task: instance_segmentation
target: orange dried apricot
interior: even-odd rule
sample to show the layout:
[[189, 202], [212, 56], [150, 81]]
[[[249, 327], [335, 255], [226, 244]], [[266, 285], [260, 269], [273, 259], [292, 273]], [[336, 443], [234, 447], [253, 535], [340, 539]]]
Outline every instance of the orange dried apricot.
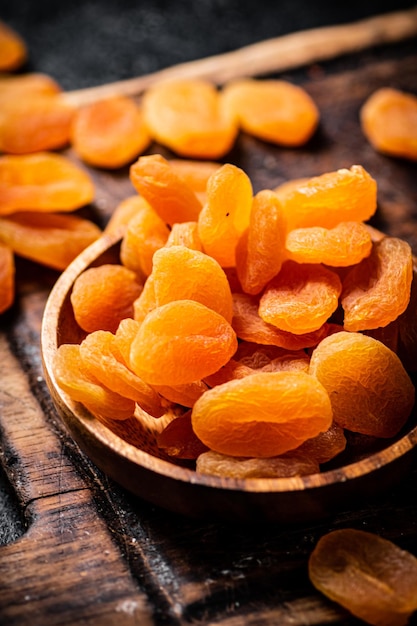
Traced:
[[136, 204], [138, 211], [129, 221], [121, 244], [120, 257], [122, 264], [140, 275], [148, 276], [152, 273], [153, 256], [156, 251], [165, 245], [169, 235], [169, 230], [166, 224], [147, 202], [145, 201]]
[[395, 319], [406, 310], [410, 297], [413, 268], [412, 250], [408, 243], [395, 237], [386, 237], [374, 243], [371, 254], [359, 264], [353, 267], [344, 279], [341, 301], [344, 312], [344, 329], [351, 331], [360, 331], [385, 326]]
[[338, 307], [338, 298], [342, 289], [342, 284], [337, 274], [320, 264], [299, 264], [292, 261], [285, 261], [279, 274], [269, 282], [259, 300], [259, 315], [266, 322], [273, 325], [282, 330], [296, 334], [304, 334], [318, 330]]
[[360, 121], [362, 130], [367, 139], [377, 151], [393, 156], [417, 161], [417, 95], [393, 88], [383, 87], [373, 92], [364, 103], [360, 111]]
[[255, 458], [235, 457], [223, 454], [213, 451], [207, 451], [200, 454], [197, 459], [196, 464], [196, 471], [201, 474], [212, 475], [222, 477], [228, 477], [240, 479], [263, 478], [286, 478], [313, 474], [319, 472], [319, 465], [315, 460], [290, 452], [284, 455], [266, 458]]
[[145, 281], [144, 286], [142, 291], [138, 297], [134, 302], [133, 306], [134, 314], [133, 316], [135, 321], [138, 323], [142, 322], [143, 320], [149, 312], [156, 308], [157, 304], [154, 286], [154, 277], [152, 273]]
[[[0, 314], [10, 308], [14, 301], [15, 289], [15, 268], [14, 257], [12, 249], [7, 245], [0, 243]], [[1, 232], [1, 223], [0, 225], [0, 234]]]
[[284, 80], [261, 80], [245, 78], [228, 82], [223, 90], [223, 97], [228, 108], [237, 120], [242, 130], [265, 141], [286, 146], [299, 146], [305, 144], [315, 132], [319, 122], [319, 111], [314, 101], [304, 88]]
[[366, 221], [375, 213], [377, 205], [377, 183], [361, 165], [354, 165], [349, 169], [345, 168], [315, 176], [297, 184], [282, 187], [275, 190], [282, 203], [286, 216], [288, 230], [314, 226], [332, 228], [341, 222], [352, 221]]
[[417, 560], [415, 556], [387, 539], [366, 531], [350, 528], [345, 528], [329, 532], [320, 538], [309, 558], [308, 567], [309, 578], [314, 586], [328, 598], [344, 607], [352, 614], [369, 624], [376, 626], [405, 626], [417, 607]]
[[161, 417], [165, 411], [161, 404], [161, 400], [156, 391], [136, 375], [120, 360], [115, 335], [108, 331], [98, 330], [88, 334], [86, 338], [80, 343], [80, 354], [85, 371], [98, 380], [100, 384], [124, 397], [133, 400], [145, 411], [155, 417]]
[[285, 240], [286, 257], [299, 263], [320, 263], [336, 267], [345, 267], [358, 263], [370, 254], [372, 247], [371, 235], [365, 224], [361, 222], [342, 222], [329, 229], [320, 226], [295, 229], [289, 232]]
[[153, 154], [140, 157], [130, 168], [130, 178], [133, 185], [140, 195], [144, 197], [159, 216], [165, 223], [171, 225], [177, 222], [192, 221], [197, 220], [201, 207], [201, 203], [192, 189], [182, 177], [177, 174], [175, 170], [161, 154]]
[[111, 215], [109, 220], [104, 230], [104, 234], [114, 234], [117, 232], [124, 234], [131, 219], [137, 215], [144, 205], [149, 207], [145, 199], [135, 194], [126, 198], [118, 203]]
[[231, 323], [233, 311], [233, 303], [231, 291], [226, 275], [216, 260], [204, 253], [182, 246], [171, 246], [162, 248], [154, 253], [152, 275], [156, 306], [160, 306], [175, 300], [195, 300], [214, 310]]
[[179, 79], [181, 80], [160, 81], [148, 88], [143, 96], [143, 108], [146, 122], [153, 138], [158, 142], [174, 151], [178, 155], [189, 158], [216, 159], [223, 157], [232, 147], [236, 137], [238, 129], [233, 117], [223, 105], [223, 101], [216, 87], [210, 82], [199, 79]]
[[207, 200], [198, 217], [198, 231], [205, 252], [217, 260], [222, 267], [230, 267], [235, 265], [235, 251], [239, 238], [249, 225], [252, 202], [252, 185], [250, 179], [244, 171], [234, 165], [227, 163], [217, 170], [209, 179], [207, 185]]
[[199, 199], [202, 205], [205, 203], [206, 197], [206, 188], [208, 180], [215, 171], [221, 167], [221, 163], [210, 161], [206, 161], [187, 159], [170, 159], [169, 163], [177, 175], [181, 177], [186, 183], [195, 193]]
[[0, 240], [10, 246], [16, 254], [57, 270], [64, 270], [81, 252], [101, 235], [101, 230], [92, 222], [75, 215], [47, 213], [20, 212], [6, 217], [0, 217]]
[[378, 340], [360, 333], [342, 331], [323, 339], [312, 352], [309, 373], [316, 377], [327, 390], [332, 404], [334, 421], [343, 428], [371, 436], [386, 438], [395, 436], [401, 429], [410, 415], [414, 402], [415, 391], [413, 383], [397, 355]]
[[307, 440], [298, 447], [295, 452], [316, 460], [320, 465], [326, 463], [345, 450], [347, 444], [347, 440], [343, 428], [333, 422], [329, 429], [312, 438]]
[[45, 152], [40, 152], [32, 155], [7, 155], [0, 157], [0, 215], [5, 215], [20, 211], [52, 212], [57, 211], [72, 211], [90, 203], [94, 197], [94, 186], [88, 173], [62, 155]]
[[115, 333], [115, 351], [117, 348], [117, 358], [122, 360], [129, 369], [131, 369], [130, 364], [130, 351], [132, 342], [138, 331], [140, 326], [140, 324], [132, 318], [126, 317], [120, 321]]
[[178, 223], [173, 224], [166, 243], [166, 246], [171, 246], [182, 245], [194, 250], [202, 252], [203, 250], [202, 244], [198, 232], [198, 223], [194, 221]]
[[17, 101], [27, 97], [35, 96], [42, 96], [55, 95], [62, 92], [60, 85], [50, 76], [44, 73], [30, 72], [32, 73], [0, 76], [0, 104], [1, 108], [7, 107], [9, 103], [12, 105]]
[[74, 149], [81, 159], [93, 166], [110, 169], [119, 168], [129, 163], [145, 150], [151, 140], [150, 136], [143, 118], [142, 110], [131, 97], [117, 95], [85, 105], [77, 111], [74, 117], [71, 132], [71, 142]]
[[259, 294], [265, 285], [280, 271], [284, 256], [284, 247], [286, 231], [286, 225], [280, 201], [272, 191], [262, 190], [255, 195], [251, 209], [249, 225], [240, 238], [236, 247], [236, 267], [239, 280], [243, 290], [250, 294]]
[[107, 418], [115, 420], [124, 420], [133, 416], [135, 408], [135, 402], [101, 385], [97, 379], [86, 372], [80, 354], [80, 346], [76, 344], [62, 344], [56, 352], [53, 364], [54, 375], [58, 386], [70, 396], [72, 400], [82, 403], [92, 414], [99, 418]]
[[214, 451], [233, 456], [258, 457], [262, 458], [280, 455], [299, 446], [304, 441], [329, 428], [332, 422], [332, 409], [327, 391], [315, 377], [303, 372], [283, 372], [259, 373], [219, 385], [209, 390], [198, 399], [192, 410], [192, 422], [194, 431], [201, 441]]
[[122, 265], [104, 264], [100, 266], [88, 268], [75, 279], [72, 292], [70, 296], [75, 318], [80, 327], [87, 332], [92, 332], [98, 330], [107, 330], [114, 333], [122, 319], [133, 316], [133, 303], [143, 288], [137, 281], [137, 277], [135, 273]]
[[231, 358], [237, 347], [236, 335], [228, 322], [219, 314], [198, 302], [190, 300], [177, 300], [156, 308], [148, 314], [141, 324], [138, 332], [132, 343], [130, 358], [133, 371], [141, 378], [152, 385], [162, 385], [175, 386], [200, 380], [218, 369]]
[[195, 459], [208, 448], [197, 438], [192, 428], [191, 419], [191, 410], [177, 417], [168, 424], [157, 436], [157, 444], [160, 449], [173, 458], [188, 459]]
[[0, 22], [0, 71], [3, 72], [14, 71], [23, 65], [27, 59], [27, 47], [25, 42], [23, 39], [13, 28], [1, 21]]
[[170, 402], [181, 405], [185, 407], [191, 408], [195, 402], [208, 388], [205, 382], [201, 381], [196, 381], [194, 382], [175, 386], [161, 385], [152, 385], [155, 390], [164, 398]]

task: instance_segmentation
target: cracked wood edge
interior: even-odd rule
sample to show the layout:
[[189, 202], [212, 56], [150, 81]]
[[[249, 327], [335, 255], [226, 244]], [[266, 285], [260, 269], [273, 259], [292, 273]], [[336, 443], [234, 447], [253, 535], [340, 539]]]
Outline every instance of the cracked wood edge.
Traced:
[[288, 34], [256, 43], [228, 52], [172, 66], [146, 75], [95, 87], [71, 91], [63, 94], [63, 98], [69, 103], [75, 106], [81, 106], [113, 95], [138, 96], [146, 89], [156, 82], [161, 80], [198, 78], [210, 80], [220, 86], [233, 79], [284, 71], [366, 49], [372, 46], [394, 43], [417, 35], [417, 6], [407, 10], [388, 13], [342, 25], [320, 27]]

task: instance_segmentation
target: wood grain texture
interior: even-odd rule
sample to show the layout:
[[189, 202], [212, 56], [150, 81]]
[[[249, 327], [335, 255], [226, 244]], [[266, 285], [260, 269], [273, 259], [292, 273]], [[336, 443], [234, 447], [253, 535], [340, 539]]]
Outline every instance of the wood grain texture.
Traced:
[[[400, 484], [365, 502], [345, 508], [323, 521], [295, 525], [223, 524], [192, 520], [166, 511], [127, 493], [96, 468], [76, 446], [58, 418], [45, 384], [41, 363], [39, 337], [42, 315], [48, 294], [59, 274], [19, 259], [17, 268], [18, 288], [15, 306], [0, 319], [0, 428], [1, 460], [26, 515], [28, 530], [18, 542], [0, 548], [0, 623], [8, 626], [70, 624], [104, 625], [111, 624], [165, 625], [208, 624], [223, 626], [305, 626], [322, 625], [353, 626], [359, 622], [315, 591], [307, 579], [307, 559], [318, 538], [328, 530], [350, 526], [377, 532], [417, 555], [417, 470], [413, 467]], [[346, 72], [315, 65], [308, 73], [306, 88], [316, 99], [323, 116], [317, 136], [301, 150], [278, 149], [242, 134], [229, 158], [249, 172], [256, 189], [276, 185], [288, 178], [315, 174], [359, 162], [377, 178], [379, 210], [375, 223], [384, 232], [405, 237], [417, 254], [417, 181], [415, 164], [378, 155], [366, 144], [358, 125], [358, 112], [361, 102], [374, 89], [387, 83], [417, 93], [417, 54], [408, 46], [381, 57], [376, 53], [353, 58]], [[114, 175], [98, 170], [91, 171], [98, 191], [94, 205], [83, 211], [104, 226], [118, 202], [132, 192], [127, 168]]]

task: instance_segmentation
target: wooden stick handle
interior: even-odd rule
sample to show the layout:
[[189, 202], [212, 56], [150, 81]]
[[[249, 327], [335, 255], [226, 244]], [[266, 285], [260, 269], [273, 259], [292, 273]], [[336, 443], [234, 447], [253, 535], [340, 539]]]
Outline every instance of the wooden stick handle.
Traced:
[[248, 76], [256, 76], [283, 71], [365, 49], [372, 46], [393, 43], [417, 35], [417, 6], [409, 10], [388, 13], [348, 24], [316, 28], [297, 32], [249, 45], [233, 51], [177, 65], [146, 75], [95, 87], [65, 93], [65, 99], [73, 105], [78, 106], [117, 94], [129, 96], [138, 96], [147, 88], [154, 83], [161, 80], [185, 78], [203, 78], [221, 85], [233, 79]]

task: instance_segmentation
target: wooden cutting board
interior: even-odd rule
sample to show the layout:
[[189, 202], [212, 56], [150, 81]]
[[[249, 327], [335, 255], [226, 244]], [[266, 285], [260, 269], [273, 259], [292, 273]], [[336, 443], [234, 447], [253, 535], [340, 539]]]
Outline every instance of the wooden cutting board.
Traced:
[[[17, 266], [18, 288], [15, 306], [0, 318], [0, 460], [14, 490], [27, 528], [21, 539], [0, 548], [0, 624], [42, 626], [64, 624], [98, 625], [215, 624], [223, 626], [259, 625], [272, 626], [345, 625], [359, 623], [316, 591], [308, 581], [307, 559], [318, 538], [331, 529], [349, 526], [377, 532], [417, 555], [417, 516], [416, 469], [394, 490], [323, 521], [290, 527], [225, 525], [179, 517], [133, 497], [109, 480], [82, 454], [66, 432], [53, 407], [43, 378], [39, 342], [43, 307], [58, 274], [20, 259]], [[374, 224], [386, 233], [406, 239], [417, 255], [417, 164], [376, 154], [362, 135], [358, 120], [359, 107], [377, 87], [389, 85], [417, 93], [417, 52], [415, 40], [401, 36], [397, 42], [369, 49], [362, 41], [360, 54], [349, 48], [349, 55], [326, 61], [311, 54], [303, 59], [301, 72], [294, 66], [265, 68], [284, 78], [300, 82], [314, 98], [321, 112], [321, 126], [312, 141], [301, 149], [280, 149], [242, 134], [228, 159], [243, 168], [251, 177], [255, 190], [274, 186], [290, 178], [312, 175], [361, 163], [378, 182], [378, 213]], [[97, 191], [95, 204], [82, 212], [103, 226], [118, 203], [133, 191], [126, 168], [116, 174], [90, 169]], [[92, 95], [85, 92], [70, 96], [80, 99]], [[138, 98], [143, 87], [135, 87]], [[152, 152], [162, 150], [154, 144]]]

